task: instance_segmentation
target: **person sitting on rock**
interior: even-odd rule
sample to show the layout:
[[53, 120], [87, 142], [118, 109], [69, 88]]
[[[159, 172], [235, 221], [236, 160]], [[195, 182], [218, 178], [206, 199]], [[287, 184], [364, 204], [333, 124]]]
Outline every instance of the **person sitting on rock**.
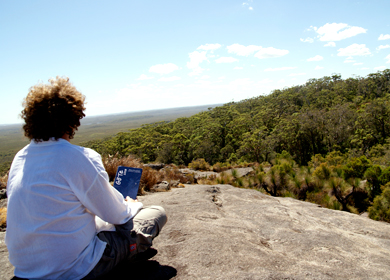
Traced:
[[164, 208], [157, 206], [143, 207], [142, 203], [127, 197], [126, 199], [111, 185], [99, 154], [90, 149], [74, 145], [70, 142], [80, 124], [80, 120], [85, 116], [84, 97], [70, 82], [68, 78], [57, 77], [49, 80], [49, 84], [38, 84], [30, 88], [27, 96], [24, 101], [21, 115], [25, 122], [23, 127], [25, 135], [32, 141], [18, 152], [12, 163], [7, 184], [8, 205], [7, 218], [7, 228], [5, 241], [9, 251], [9, 260], [15, 268], [15, 276], [19, 278], [38, 279], [92, 279], [105, 274], [111, 270], [120, 262], [126, 260], [130, 262], [150, 258], [158, 252], [151, 247], [152, 241], [159, 233], [167, 220]]

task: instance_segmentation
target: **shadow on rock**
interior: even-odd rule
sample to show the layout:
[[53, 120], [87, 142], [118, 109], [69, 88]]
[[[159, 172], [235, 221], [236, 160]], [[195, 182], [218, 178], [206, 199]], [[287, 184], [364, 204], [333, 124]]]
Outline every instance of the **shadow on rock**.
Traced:
[[162, 265], [157, 261], [153, 260], [145, 261], [133, 264], [134, 263], [124, 262], [120, 264], [111, 272], [103, 277], [97, 278], [100, 280], [116, 279], [121, 280], [127, 279], [138, 280], [163, 280], [170, 279], [176, 276], [177, 270], [170, 266]]

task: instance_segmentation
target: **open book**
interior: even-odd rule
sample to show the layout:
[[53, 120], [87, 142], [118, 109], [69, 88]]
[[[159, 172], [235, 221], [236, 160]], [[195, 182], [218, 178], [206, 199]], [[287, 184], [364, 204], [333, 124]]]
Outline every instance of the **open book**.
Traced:
[[142, 170], [141, 168], [136, 168], [121, 166], [119, 166], [115, 177], [114, 184], [113, 186], [126, 198], [128, 196], [133, 199], [136, 199], [138, 191], [140, 180], [141, 180]]

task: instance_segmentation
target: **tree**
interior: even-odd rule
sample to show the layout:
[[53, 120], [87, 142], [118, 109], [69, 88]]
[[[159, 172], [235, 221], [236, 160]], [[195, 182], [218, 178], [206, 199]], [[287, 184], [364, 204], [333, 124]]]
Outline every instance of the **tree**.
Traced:
[[370, 218], [375, 220], [389, 222], [390, 224], [390, 187], [388, 183], [384, 188], [382, 194], [375, 197], [373, 204], [369, 209], [369, 216]]

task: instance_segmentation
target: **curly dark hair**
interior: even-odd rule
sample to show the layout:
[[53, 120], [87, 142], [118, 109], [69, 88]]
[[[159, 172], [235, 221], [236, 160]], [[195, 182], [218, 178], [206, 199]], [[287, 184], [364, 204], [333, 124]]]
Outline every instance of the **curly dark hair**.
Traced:
[[25, 136], [32, 140], [33, 138], [36, 142], [47, 141], [51, 138], [59, 139], [68, 134], [71, 140], [74, 136], [75, 132], [80, 125], [80, 121], [85, 115], [83, 111], [85, 110], [84, 104], [85, 98], [69, 81], [69, 78], [56, 76], [56, 79], [50, 79], [48, 84], [38, 84], [30, 88], [27, 96], [24, 100], [23, 105], [24, 109], [22, 110], [21, 115], [25, 122], [23, 127]]

